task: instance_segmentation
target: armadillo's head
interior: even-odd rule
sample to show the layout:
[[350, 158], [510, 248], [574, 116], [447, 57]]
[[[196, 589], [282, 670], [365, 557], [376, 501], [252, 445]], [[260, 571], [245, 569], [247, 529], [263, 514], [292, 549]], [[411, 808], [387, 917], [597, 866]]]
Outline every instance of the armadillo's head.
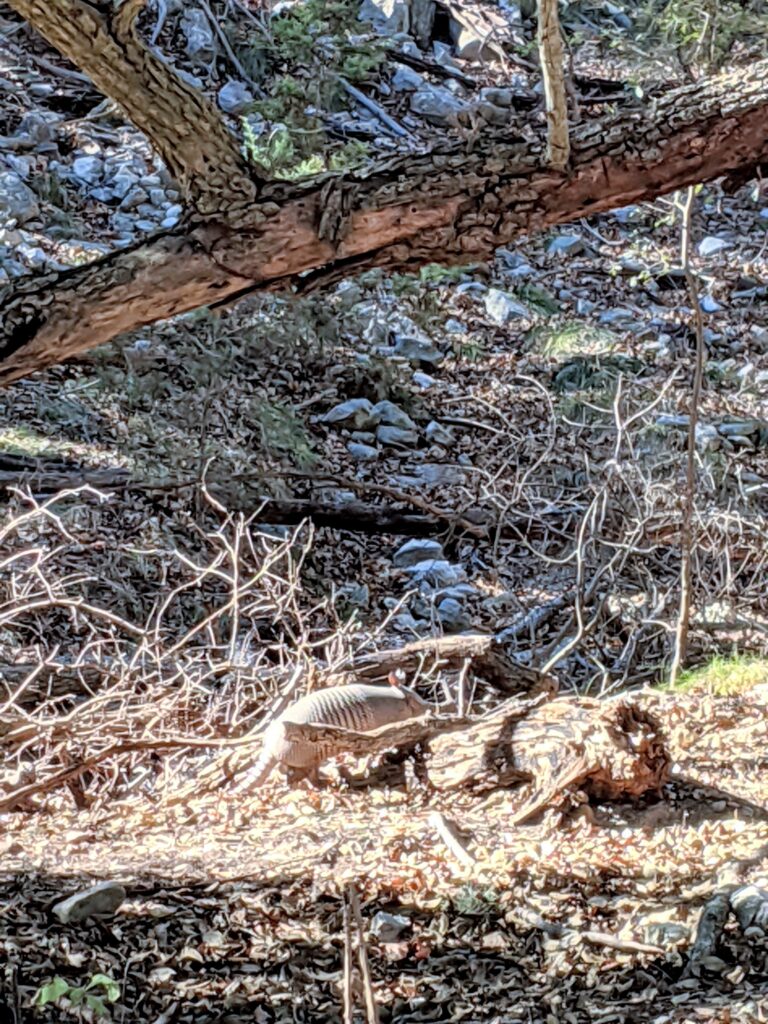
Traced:
[[388, 684], [402, 694], [405, 699], [408, 710], [414, 717], [423, 715], [430, 707], [429, 703], [418, 696], [415, 692], [404, 685], [407, 677], [405, 672], [401, 667], [390, 672], [388, 676]]
[[420, 716], [426, 713], [430, 706], [429, 702], [423, 699], [411, 689], [403, 686], [399, 688], [400, 692], [404, 694], [407, 706], [414, 716]]

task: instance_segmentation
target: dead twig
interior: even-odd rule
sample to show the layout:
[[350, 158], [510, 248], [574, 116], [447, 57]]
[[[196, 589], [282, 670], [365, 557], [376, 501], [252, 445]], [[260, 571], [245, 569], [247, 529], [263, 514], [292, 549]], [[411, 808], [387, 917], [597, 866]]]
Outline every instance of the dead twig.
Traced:
[[358, 936], [358, 952], [361, 976], [366, 1008], [366, 1024], [378, 1024], [379, 1016], [374, 993], [366, 945], [364, 937], [364, 927], [358, 897], [354, 884], [349, 884], [347, 891], [347, 901], [356, 925]]
[[474, 867], [476, 859], [467, 848], [467, 842], [462, 835], [457, 825], [440, 812], [436, 811], [429, 815], [429, 821], [455, 859], [464, 867]]

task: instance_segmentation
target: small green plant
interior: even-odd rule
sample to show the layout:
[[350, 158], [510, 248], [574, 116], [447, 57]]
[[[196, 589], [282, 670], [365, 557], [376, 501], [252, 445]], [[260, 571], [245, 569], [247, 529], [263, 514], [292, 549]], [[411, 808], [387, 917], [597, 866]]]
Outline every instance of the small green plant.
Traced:
[[516, 293], [523, 302], [542, 313], [547, 314], [556, 314], [560, 309], [560, 305], [551, 293], [547, 289], [527, 283], [523, 283], [516, 289]]
[[470, 362], [477, 362], [485, 351], [482, 341], [478, 338], [471, 338], [467, 339], [454, 341], [452, 347], [457, 359], [461, 361]]
[[311, 442], [302, 423], [291, 410], [283, 406], [260, 399], [254, 399], [250, 404], [250, 416], [260, 432], [262, 446], [266, 451], [275, 450], [282, 451], [290, 455], [299, 468], [310, 468], [316, 461], [317, 457], [312, 449]]
[[333, 152], [327, 157], [319, 152], [302, 155], [303, 146], [297, 142], [301, 134], [293, 131], [282, 123], [275, 124], [267, 134], [257, 136], [249, 119], [242, 118], [243, 146], [246, 157], [266, 177], [288, 180], [295, 180], [320, 174], [329, 170], [338, 171], [348, 170], [361, 165], [369, 148], [363, 144], [354, 141]]
[[481, 886], [473, 882], [467, 882], [459, 888], [452, 898], [451, 902], [456, 913], [467, 916], [482, 916], [499, 910], [499, 900], [500, 894], [494, 886]]
[[86, 1006], [98, 1017], [106, 1017], [110, 1015], [106, 1004], [116, 1002], [120, 996], [120, 985], [107, 975], [98, 973], [93, 975], [85, 986], [73, 986], [64, 978], [57, 976], [50, 982], [40, 987], [34, 997], [33, 1004], [39, 1007], [54, 1004], [61, 1008]]
[[49, 203], [63, 211], [68, 211], [72, 205], [70, 192], [57, 171], [41, 171], [30, 175], [29, 185], [39, 198], [45, 202]]
[[244, 39], [237, 47], [246, 65], [257, 64], [261, 70], [255, 77], [265, 83], [268, 96], [252, 103], [250, 114], [258, 113], [273, 129], [258, 137], [248, 117], [242, 120], [244, 154], [264, 175], [291, 181], [327, 171], [341, 171], [359, 167], [367, 155], [367, 147], [358, 142], [339, 142], [329, 137], [321, 111], [336, 112], [350, 106], [347, 83], [363, 83], [376, 74], [386, 57], [386, 48], [379, 39], [361, 39], [362, 27], [358, 20], [358, 3], [353, 0], [301, 0], [271, 18], [257, 47]]

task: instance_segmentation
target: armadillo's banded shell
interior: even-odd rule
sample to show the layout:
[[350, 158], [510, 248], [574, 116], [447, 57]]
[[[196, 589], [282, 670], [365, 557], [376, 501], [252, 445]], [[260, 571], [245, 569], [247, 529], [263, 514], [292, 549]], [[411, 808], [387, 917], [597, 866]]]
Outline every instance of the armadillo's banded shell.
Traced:
[[353, 684], [319, 691], [303, 697], [288, 708], [266, 731], [261, 759], [267, 758], [292, 768], [311, 768], [337, 752], [333, 742], [319, 743], [299, 740], [288, 741], [283, 728], [284, 721], [299, 724], [323, 724], [360, 732], [372, 731], [385, 725], [418, 716], [426, 712], [428, 704], [406, 687], [392, 687], [363, 684]]

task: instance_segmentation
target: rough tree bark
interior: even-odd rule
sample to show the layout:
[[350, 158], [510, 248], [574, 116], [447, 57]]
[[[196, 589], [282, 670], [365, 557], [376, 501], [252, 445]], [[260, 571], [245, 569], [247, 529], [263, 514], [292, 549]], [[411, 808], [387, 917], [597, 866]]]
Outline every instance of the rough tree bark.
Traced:
[[128, 0], [111, 15], [89, 0], [9, 0], [10, 4], [84, 70], [146, 132], [184, 188], [191, 207], [185, 220], [175, 229], [70, 271], [20, 280], [0, 295], [0, 386], [61, 361], [134, 328], [205, 305], [213, 306], [258, 289], [310, 289], [371, 266], [410, 271], [427, 262], [455, 263], [483, 259], [518, 236], [768, 162], [768, 61], [672, 92], [647, 109], [584, 125], [571, 136], [571, 167], [566, 175], [546, 168], [542, 144], [525, 141], [514, 131], [484, 134], [470, 153], [462, 139], [445, 139], [425, 153], [381, 161], [360, 172], [320, 176], [304, 182], [259, 182], [245, 167], [236, 146], [212, 108], [145, 47], [134, 32], [135, 15], [143, 0]]

